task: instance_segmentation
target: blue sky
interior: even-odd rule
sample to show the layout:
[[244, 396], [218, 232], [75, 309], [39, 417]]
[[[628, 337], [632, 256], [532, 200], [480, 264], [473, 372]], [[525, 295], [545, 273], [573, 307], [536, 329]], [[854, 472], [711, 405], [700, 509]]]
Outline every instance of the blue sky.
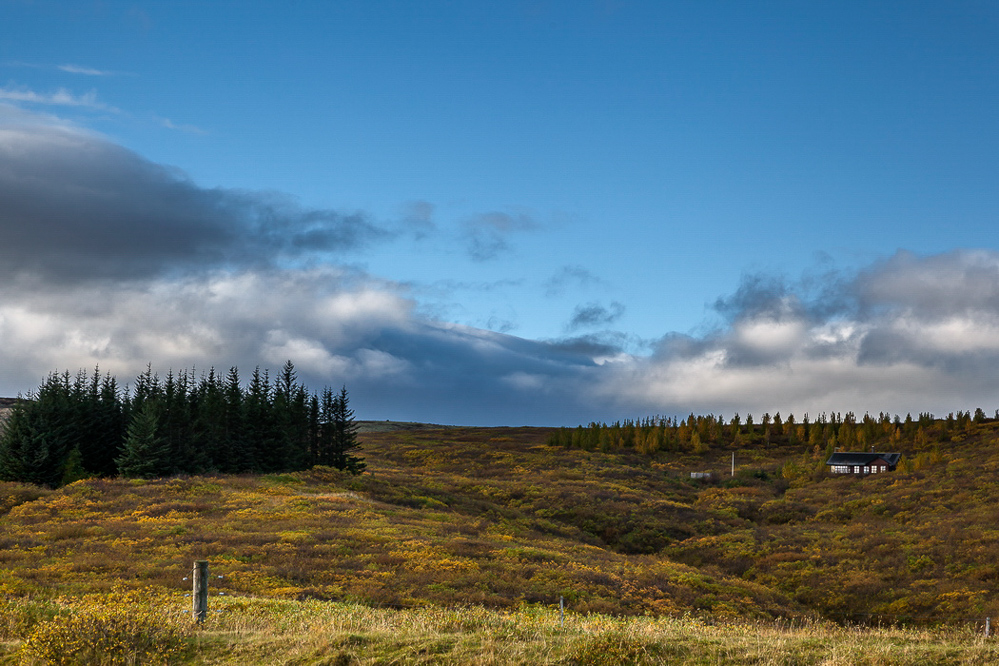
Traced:
[[0, 395], [29, 391], [52, 369], [100, 366], [128, 378], [146, 367], [278, 367], [289, 357], [312, 385], [347, 383], [359, 417], [488, 424], [564, 424], [661, 414], [852, 410], [915, 412], [999, 407], [999, 384], [990, 373], [999, 353], [999, 257], [994, 230], [999, 201], [999, 8], [994, 3], [730, 2], [73, 2], [0, 0], [0, 238]]

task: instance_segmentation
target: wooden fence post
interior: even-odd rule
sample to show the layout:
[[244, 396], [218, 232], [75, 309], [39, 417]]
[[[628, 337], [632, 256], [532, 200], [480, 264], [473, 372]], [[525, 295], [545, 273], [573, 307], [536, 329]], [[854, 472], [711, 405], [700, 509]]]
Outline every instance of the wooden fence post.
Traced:
[[991, 633], [991, 618], [987, 616], [985, 624], [985, 636], [986, 638], [990, 637]]
[[203, 623], [206, 618], [208, 606], [208, 560], [199, 560], [194, 562], [193, 579], [193, 613], [195, 620], [199, 623]]

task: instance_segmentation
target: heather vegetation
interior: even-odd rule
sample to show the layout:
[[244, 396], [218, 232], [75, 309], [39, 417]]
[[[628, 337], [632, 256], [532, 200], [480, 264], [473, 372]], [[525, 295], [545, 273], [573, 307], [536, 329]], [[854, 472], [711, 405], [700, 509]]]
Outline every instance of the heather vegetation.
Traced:
[[[999, 618], [999, 533], [993, 524], [999, 499], [999, 424], [979, 411], [941, 419], [831, 416], [808, 422], [766, 417], [751, 426], [711, 417], [592, 426], [579, 429], [418, 427], [368, 423], [357, 433], [368, 468], [360, 476], [325, 465], [263, 474], [172, 475], [164, 478], [87, 477], [57, 488], [19, 482], [0, 483], [0, 598], [7, 599], [0, 630], [11, 662], [46, 663], [39, 652], [86, 627], [101, 626], [154, 663], [435, 663], [866, 664], [996, 663], [999, 653], [981, 634], [985, 617]], [[873, 448], [904, 453], [896, 472], [860, 477], [827, 474], [824, 462], [830, 447]], [[205, 628], [190, 628], [187, 574], [194, 559], [210, 560], [214, 613]], [[111, 611], [115, 600], [141, 610], [131, 625]], [[654, 428], [662, 435], [660, 447], [642, 446]], [[560, 598], [568, 609], [564, 627], [557, 616]], [[142, 624], [150, 612], [170, 621]], [[691, 479], [691, 472], [711, 472], [710, 479]]]

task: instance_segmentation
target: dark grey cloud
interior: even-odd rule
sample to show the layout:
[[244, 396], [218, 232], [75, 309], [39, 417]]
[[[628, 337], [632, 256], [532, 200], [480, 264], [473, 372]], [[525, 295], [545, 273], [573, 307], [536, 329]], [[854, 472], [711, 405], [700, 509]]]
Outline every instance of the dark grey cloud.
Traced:
[[344, 214], [334, 211], [303, 208], [279, 194], [199, 187], [178, 171], [157, 165], [100, 137], [65, 127], [17, 122], [24, 114], [0, 111], [0, 253], [0, 276], [4, 279], [26, 278], [61, 282], [91, 279], [131, 279], [239, 268], [277, 266], [286, 261], [300, 261], [325, 253], [354, 249], [386, 234], [363, 214]]
[[708, 336], [700, 337], [674, 332], [669, 332], [653, 343], [653, 352], [652, 359], [657, 362], [667, 362], [677, 359], [687, 359], [696, 358], [720, 347], [722, 343], [719, 336]]
[[613, 302], [607, 307], [594, 302], [577, 306], [565, 328], [570, 332], [585, 328], [591, 328], [601, 326], [607, 326], [618, 320], [625, 313], [625, 306], [618, 302]]
[[734, 294], [717, 298], [712, 307], [730, 323], [763, 317], [773, 319], [805, 319], [818, 323], [844, 317], [859, 322], [870, 322], [904, 313], [923, 321], [932, 321], [972, 313], [999, 313], [999, 253], [987, 250], [957, 250], [934, 255], [922, 256], [903, 250], [852, 274], [843, 271], [829, 270], [819, 274], [806, 274], [794, 282], [784, 277], [759, 273], [744, 276]]
[[578, 355], [582, 364], [591, 364], [593, 358], [608, 358], [624, 354], [627, 338], [624, 334], [602, 333], [577, 336], [548, 341], [552, 348], [561, 352]]
[[469, 256], [476, 261], [487, 261], [511, 250], [510, 239], [513, 234], [537, 229], [540, 225], [529, 215], [522, 213], [490, 212], [475, 216], [464, 221], [462, 235]]
[[[782, 277], [757, 273], [744, 275], [736, 293], [716, 299], [713, 308], [729, 320], [733, 321], [741, 318], [764, 315], [774, 317], [778, 317], [788, 313], [789, 308], [796, 309], [797, 296], [791, 294], [791, 288]], [[788, 303], [789, 297], [792, 302]]]
[[924, 318], [934, 319], [979, 311], [999, 313], [999, 256], [994, 251], [956, 251], [930, 256], [921, 256], [903, 251], [860, 272], [851, 286], [862, 316], [871, 317], [888, 310], [909, 310]]

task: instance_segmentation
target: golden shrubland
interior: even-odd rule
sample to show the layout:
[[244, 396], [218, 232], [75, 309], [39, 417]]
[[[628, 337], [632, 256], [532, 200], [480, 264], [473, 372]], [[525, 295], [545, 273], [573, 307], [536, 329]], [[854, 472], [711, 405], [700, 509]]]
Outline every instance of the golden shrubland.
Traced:
[[[14, 483], [0, 484], [0, 616], [0, 636], [9, 663], [98, 663], [58, 659], [43, 650], [70, 635], [107, 635], [109, 644], [78, 649], [122, 655], [120, 663], [656, 663], [993, 663], [999, 661], [990, 641], [980, 639], [983, 619], [998, 616], [999, 530], [994, 524], [999, 497], [999, 428], [991, 419], [950, 426], [943, 420], [920, 425], [909, 439], [884, 428], [884, 443], [905, 454], [899, 471], [861, 478], [828, 476], [823, 469], [827, 441], [744, 432], [729, 440], [723, 428], [709, 428], [696, 446], [652, 449], [616, 441], [591, 449], [550, 445], [548, 428], [431, 428], [359, 433], [368, 472], [357, 477], [323, 467], [284, 474], [174, 477], [165, 479], [84, 479], [55, 490]], [[204, 629], [191, 628], [188, 574], [195, 559], [210, 561], [214, 612]], [[557, 618], [560, 597], [568, 610], [564, 627]], [[692, 471], [713, 471], [711, 480], [692, 480]], [[296, 657], [268, 662], [275, 651]], [[728, 472], [733, 451], [737, 473]]]

